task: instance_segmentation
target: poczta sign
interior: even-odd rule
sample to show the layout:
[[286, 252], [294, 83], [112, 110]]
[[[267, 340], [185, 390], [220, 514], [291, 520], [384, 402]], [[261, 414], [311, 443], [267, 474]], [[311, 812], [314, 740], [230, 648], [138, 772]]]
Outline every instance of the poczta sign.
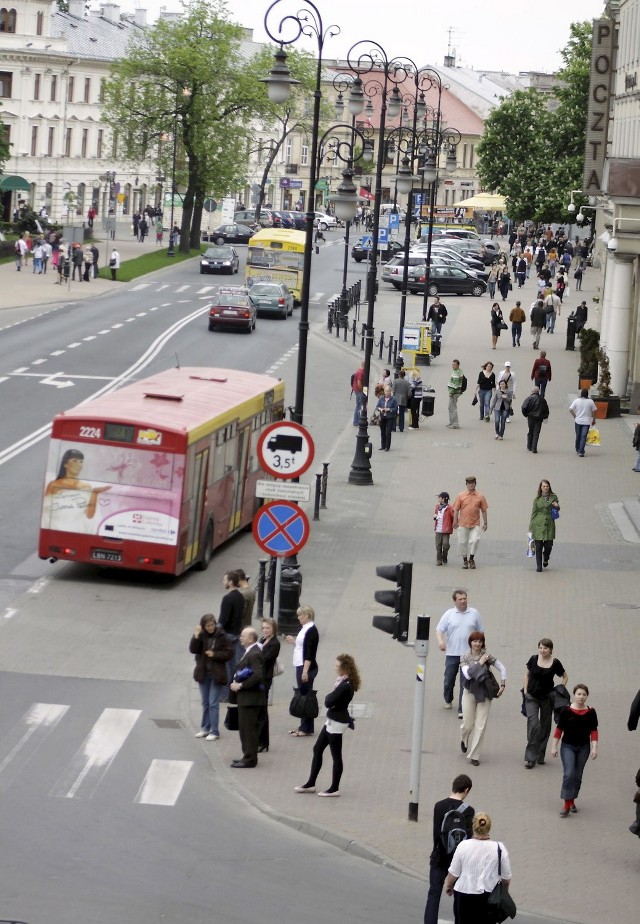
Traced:
[[607, 142], [612, 61], [615, 33], [613, 21], [606, 19], [594, 20], [587, 127], [585, 147], [585, 158], [583, 178], [583, 192], [587, 195], [592, 196], [604, 192], [602, 185]]

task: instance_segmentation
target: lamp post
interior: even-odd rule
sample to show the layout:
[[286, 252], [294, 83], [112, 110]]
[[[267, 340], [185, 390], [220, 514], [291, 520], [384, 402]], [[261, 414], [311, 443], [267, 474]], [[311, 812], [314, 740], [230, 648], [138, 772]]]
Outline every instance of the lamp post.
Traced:
[[176, 92], [176, 101], [174, 118], [173, 137], [172, 165], [171, 184], [171, 199], [170, 218], [169, 241], [168, 249], [166, 253], [166, 257], [175, 257], [174, 213], [174, 203], [176, 187], [177, 138], [178, 122], [178, 95]]

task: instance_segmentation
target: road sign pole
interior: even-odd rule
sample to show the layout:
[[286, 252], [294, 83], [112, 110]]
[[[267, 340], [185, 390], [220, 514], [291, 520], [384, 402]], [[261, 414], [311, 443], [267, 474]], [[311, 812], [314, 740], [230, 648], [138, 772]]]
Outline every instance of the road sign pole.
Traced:
[[274, 618], [278, 621], [280, 608], [281, 575], [282, 569], [282, 559], [279, 555], [276, 560], [275, 582], [274, 597]]
[[416, 673], [415, 682], [410, 777], [410, 798], [408, 810], [408, 820], [418, 822], [420, 774], [426, 677], [426, 663], [427, 659], [430, 617], [426, 615], [418, 615], [417, 621], [416, 639], [414, 645], [416, 657]]

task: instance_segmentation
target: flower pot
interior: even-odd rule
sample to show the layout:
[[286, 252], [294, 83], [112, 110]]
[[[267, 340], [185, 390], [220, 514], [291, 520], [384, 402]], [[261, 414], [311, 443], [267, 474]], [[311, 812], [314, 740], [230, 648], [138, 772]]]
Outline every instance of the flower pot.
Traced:
[[596, 405], [596, 410], [595, 417], [599, 419], [613, 418], [621, 416], [620, 407], [620, 396], [611, 396], [606, 398], [602, 398], [594, 397], [594, 402]]
[[595, 380], [587, 377], [579, 376], [579, 390], [585, 389], [589, 390], [593, 385]]

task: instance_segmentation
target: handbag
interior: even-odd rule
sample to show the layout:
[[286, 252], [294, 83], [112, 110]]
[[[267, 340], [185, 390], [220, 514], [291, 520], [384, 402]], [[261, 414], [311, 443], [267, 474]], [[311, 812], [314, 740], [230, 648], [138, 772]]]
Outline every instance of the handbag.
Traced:
[[551, 517], [554, 521], [559, 519], [560, 515], [560, 511], [559, 509], [555, 507], [551, 507], [550, 511]]
[[472, 402], [472, 406], [476, 406], [478, 403], [478, 396], [476, 395], [474, 395]]
[[507, 888], [503, 885], [501, 877], [501, 847], [498, 842], [498, 876], [500, 877], [495, 887], [489, 895], [487, 907], [489, 920], [496, 924], [500, 924], [508, 918], [515, 918], [517, 911], [516, 905]]
[[379, 426], [380, 420], [380, 416], [379, 414], [374, 412], [370, 419], [370, 425], [375, 426]]
[[294, 688], [294, 693], [290, 703], [289, 710], [290, 715], [296, 718], [301, 718], [315, 719], [319, 713], [319, 709], [317, 699], [317, 694], [315, 690], [309, 690], [306, 694], [301, 693], [299, 689]]
[[207, 675], [206, 665], [204, 660], [198, 660], [195, 665], [193, 673], [193, 680], [199, 683], [203, 683], [206, 679]]
[[489, 699], [493, 699], [497, 697], [500, 690], [500, 686], [495, 676], [489, 667], [487, 675], [484, 679], [483, 684], [486, 693]]
[[284, 673], [284, 669], [281, 662], [279, 658], [277, 658], [274, 663], [273, 676], [275, 677], [280, 676]]
[[500, 325], [500, 330], [508, 330], [508, 326], [506, 322], [502, 321]]
[[226, 715], [224, 721], [225, 728], [230, 731], [239, 731], [238, 710], [237, 705], [229, 704], [227, 707]]

